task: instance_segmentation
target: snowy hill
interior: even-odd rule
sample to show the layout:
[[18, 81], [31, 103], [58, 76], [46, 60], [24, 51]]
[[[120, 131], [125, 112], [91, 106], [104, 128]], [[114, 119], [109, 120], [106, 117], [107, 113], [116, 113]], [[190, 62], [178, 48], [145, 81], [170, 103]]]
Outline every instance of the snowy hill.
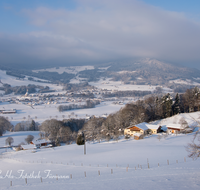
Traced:
[[[194, 134], [186, 134], [188, 135], [169, 136], [165, 139], [158, 140], [156, 135], [139, 141], [133, 140], [125, 140], [97, 143], [87, 143], [86, 148], [87, 152], [84, 156], [83, 146], [79, 146], [75, 144], [46, 149], [39, 149], [34, 154], [32, 151], [6, 152], [2, 150], [0, 162], [1, 170], [0, 178], [1, 184], [1, 189], [28, 189], [32, 190], [39, 189], [47, 190], [62, 189], [85, 189], [89, 190], [96, 189], [114, 189], [118, 190], [125, 189], [148, 189], [152, 190], [169, 189], [183, 190], [190, 189], [196, 190], [200, 188], [199, 180], [200, 174], [200, 160], [193, 160], [188, 158], [185, 147], [191, 140]], [[19, 133], [18, 135], [24, 135]], [[0, 137], [4, 139], [5, 137]]]
[[[67, 145], [63, 145], [59, 147], [52, 148], [38, 149], [35, 151], [29, 150], [16, 152], [10, 149], [0, 149], [0, 172], [1, 189], [18, 189], [22, 190], [27, 188], [31, 190], [36, 189], [52, 190], [57, 189], [86, 189], [90, 190], [95, 189], [99, 190], [104, 189], [115, 189], [119, 190], [124, 189], [151, 189], [149, 190], [172, 189], [180, 190], [192, 189], [196, 190], [200, 188], [199, 180], [200, 174], [200, 160], [194, 160], [188, 157], [188, 153], [186, 150], [186, 145], [192, 141], [194, 133], [184, 134], [173, 135], [175, 134], [163, 135], [160, 140], [157, 135], [152, 135], [141, 140], [135, 140], [132, 138], [125, 141], [124, 137], [117, 141], [86, 142], [86, 155], [84, 155], [84, 146], [79, 146], [75, 144]], [[180, 119], [184, 118], [190, 126], [198, 125], [199, 121], [200, 111], [193, 113], [189, 113], [181, 114], [155, 122], [160, 125], [165, 125], [179, 123]], [[0, 138], [0, 144], [4, 147], [6, 138], [10, 136], [14, 138], [14, 145], [21, 143], [29, 134], [33, 135], [35, 139], [39, 138], [38, 132], [27, 131], [25, 132], [8, 132]]]

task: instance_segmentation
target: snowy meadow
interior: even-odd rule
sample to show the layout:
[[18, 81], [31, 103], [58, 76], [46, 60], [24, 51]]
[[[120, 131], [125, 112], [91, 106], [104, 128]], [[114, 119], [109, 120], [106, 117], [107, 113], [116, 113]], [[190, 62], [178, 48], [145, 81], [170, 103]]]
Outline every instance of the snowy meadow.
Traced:
[[[170, 135], [166, 138], [163, 138], [159, 141], [156, 134], [139, 141], [132, 139], [126, 140], [122, 138], [118, 141], [100, 142], [102, 143], [92, 142], [86, 142], [86, 155], [84, 155], [84, 146], [79, 146], [75, 144], [62, 146], [53, 148], [39, 149], [35, 152], [30, 150], [15, 152], [9, 149], [1, 149], [1, 172], [0, 177], [1, 185], [1, 189], [60, 189], [66, 188], [69, 189], [182, 189], [199, 189], [200, 185], [199, 181], [200, 173], [199, 166], [200, 160], [194, 160], [187, 157], [187, 153], [184, 147], [193, 139], [193, 134], [181, 135]], [[14, 135], [16, 142], [19, 137], [24, 138], [27, 132], [16, 132]], [[7, 133], [1, 138], [1, 142], [5, 140], [11, 133]], [[32, 135], [37, 135], [34, 131]]]

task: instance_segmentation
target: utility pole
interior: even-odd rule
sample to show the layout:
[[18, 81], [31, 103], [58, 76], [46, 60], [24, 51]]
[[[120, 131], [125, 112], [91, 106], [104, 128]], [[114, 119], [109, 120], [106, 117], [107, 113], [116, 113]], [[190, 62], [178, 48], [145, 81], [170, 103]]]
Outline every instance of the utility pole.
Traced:
[[83, 131], [82, 134], [83, 134], [84, 142], [84, 155], [86, 155], [86, 141], [84, 132], [86, 131]]
[[86, 155], [86, 140], [84, 140], [84, 155]]

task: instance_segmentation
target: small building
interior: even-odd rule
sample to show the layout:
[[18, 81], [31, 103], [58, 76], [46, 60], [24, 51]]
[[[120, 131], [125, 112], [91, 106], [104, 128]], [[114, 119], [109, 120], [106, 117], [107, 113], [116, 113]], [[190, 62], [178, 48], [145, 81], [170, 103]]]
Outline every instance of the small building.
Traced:
[[132, 125], [128, 127], [124, 130], [124, 135], [136, 136], [134, 135], [136, 134], [144, 135], [148, 134], [149, 130], [148, 126], [147, 128], [147, 123], [144, 122], [136, 125]]
[[151, 134], [156, 134], [162, 132], [162, 128], [161, 130], [162, 127], [159, 125], [147, 124], [147, 126], [150, 130]]
[[11, 109], [13, 110], [5, 110], [0, 113], [4, 114], [15, 114], [16, 113], [16, 109]]
[[134, 139], [137, 140], [143, 139], [144, 137], [144, 135], [137, 133], [134, 134]]
[[50, 147], [51, 145], [51, 141], [50, 140], [42, 139], [36, 139], [38, 140], [34, 140], [29, 143], [33, 145], [34, 145], [38, 148], [45, 147]]
[[21, 149], [24, 150], [33, 150], [37, 148], [36, 146], [32, 144], [27, 144], [29, 145], [21, 145]]
[[175, 134], [184, 132], [187, 127], [183, 128], [184, 127], [180, 124], [170, 124], [166, 125], [167, 129], [167, 133]]

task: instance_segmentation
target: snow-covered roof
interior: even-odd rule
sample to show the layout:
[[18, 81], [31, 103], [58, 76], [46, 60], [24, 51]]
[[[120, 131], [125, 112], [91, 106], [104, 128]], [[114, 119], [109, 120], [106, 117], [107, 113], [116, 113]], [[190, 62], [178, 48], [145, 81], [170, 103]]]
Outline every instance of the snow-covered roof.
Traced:
[[46, 143], [50, 143], [51, 141], [50, 140], [42, 139], [36, 139], [38, 140], [33, 140], [32, 143], [36, 145], [39, 144]]
[[142, 134], [139, 133], [135, 133], [134, 136], [140, 137]]
[[143, 130], [145, 130], [143, 131], [150, 129], [147, 127], [147, 123], [145, 122], [135, 125], [137, 127]]
[[180, 125], [182, 124], [167, 124], [166, 127], [169, 128], [179, 129], [183, 129], [184, 128]]
[[21, 147], [25, 150], [32, 149], [36, 149], [36, 146], [32, 144], [27, 144], [29, 145], [21, 145]]
[[150, 129], [147, 127], [147, 123], [145, 122], [141, 123], [135, 125], [131, 125], [128, 127], [127, 128], [127, 129], [131, 128], [135, 126], [143, 130], [145, 130], [143, 131]]
[[161, 126], [159, 125], [147, 124], [145, 125], [150, 129], [156, 129], [156, 130]]

